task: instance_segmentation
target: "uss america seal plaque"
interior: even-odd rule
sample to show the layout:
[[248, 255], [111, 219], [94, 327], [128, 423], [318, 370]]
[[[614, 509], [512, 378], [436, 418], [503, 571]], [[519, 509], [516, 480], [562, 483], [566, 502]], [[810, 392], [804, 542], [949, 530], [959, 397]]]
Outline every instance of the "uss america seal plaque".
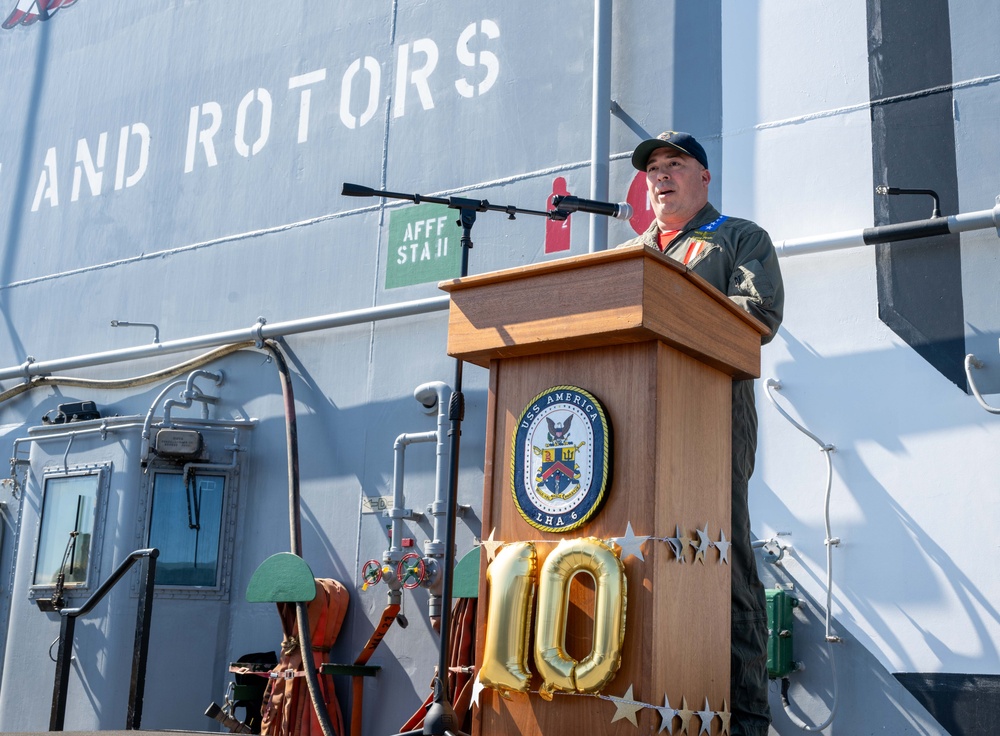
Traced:
[[566, 532], [582, 526], [599, 511], [606, 498], [611, 478], [611, 428], [604, 408], [595, 396], [583, 389], [572, 386], [555, 386], [537, 395], [522, 412], [513, 436], [511, 483], [515, 504], [522, 517], [532, 526], [547, 532]]

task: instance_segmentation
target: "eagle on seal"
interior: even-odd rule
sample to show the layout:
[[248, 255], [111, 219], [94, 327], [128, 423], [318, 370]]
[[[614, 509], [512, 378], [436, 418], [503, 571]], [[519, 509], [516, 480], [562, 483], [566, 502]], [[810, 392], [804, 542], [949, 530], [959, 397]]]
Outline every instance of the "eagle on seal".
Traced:
[[546, 417], [548, 427], [549, 441], [565, 442], [570, 430], [571, 423], [573, 416], [571, 413], [563, 422], [556, 424], [551, 417]]

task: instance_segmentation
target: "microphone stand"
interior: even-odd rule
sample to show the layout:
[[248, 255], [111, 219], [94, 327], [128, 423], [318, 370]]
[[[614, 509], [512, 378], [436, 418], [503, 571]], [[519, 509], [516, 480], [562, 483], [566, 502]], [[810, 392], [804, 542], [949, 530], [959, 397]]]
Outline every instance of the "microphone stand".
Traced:
[[[423, 728], [401, 733], [394, 736], [467, 736], [460, 730], [460, 724], [447, 694], [448, 654], [452, 597], [452, 576], [455, 559], [454, 545], [461, 424], [464, 418], [464, 398], [462, 391], [463, 361], [456, 358], [452, 393], [449, 405], [450, 464], [446, 505], [445, 556], [442, 568], [442, 612], [440, 626], [440, 643], [437, 673], [433, 681], [433, 701], [425, 715]], [[492, 211], [505, 212], [511, 220], [518, 214], [538, 215], [557, 221], [565, 220], [569, 213], [558, 209], [550, 211], [527, 210], [508, 205], [492, 205], [488, 201], [456, 197], [443, 198], [376, 190], [366, 186], [344, 183], [341, 195], [357, 197], [375, 196], [407, 200], [419, 204], [424, 202], [440, 204], [460, 211], [458, 223], [462, 228], [460, 278], [468, 275], [469, 250], [473, 247], [471, 232], [477, 212]]]

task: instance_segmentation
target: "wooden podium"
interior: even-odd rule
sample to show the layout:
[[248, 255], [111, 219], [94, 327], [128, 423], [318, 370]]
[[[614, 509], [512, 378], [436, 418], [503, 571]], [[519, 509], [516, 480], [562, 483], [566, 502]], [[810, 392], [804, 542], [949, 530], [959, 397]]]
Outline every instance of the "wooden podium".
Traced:
[[[623, 561], [627, 578], [626, 624], [621, 667], [599, 694], [623, 698], [631, 685], [634, 702], [690, 709], [687, 734], [703, 733], [697, 711], [729, 714], [730, 567], [722, 560], [723, 538], [730, 540], [731, 380], [759, 376], [760, 341], [767, 328], [682, 265], [640, 245], [459, 279], [440, 285], [451, 294], [448, 354], [490, 369], [482, 535], [506, 542], [535, 541], [539, 565], [563, 538], [625, 536], [629, 521], [636, 536], [652, 537], [642, 545], [643, 561], [632, 555]], [[612, 428], [612, 477], [603, 508], [586, 524], [565, 534], [541, 531], [528, 524], [517, 509], [511, 489], [513, 439], [520, 417], [535, 396], [560, 384], [583, 388], [602, 402]], [[558, 694], [549, 702], [537, 695], [537, 673], [527, 693], [514, 692], [507, 701], [489, 687], [481, 692], [473, 730], [482, 736], [521, 735], [636, 734], [636, 727], [618, 713], [617, 703], [589, 695]], [[579, 574], [571, 585], [566, 650], [578, 660], [591, 650], [594, 584]], [[477, 634], [477, 665], [482, 661], [489, 595], [483, 554]], [[652, 707], [635, 712], [640, 734], [655, 734], [661, 730], [661, 714]], [[714, 543], [696, 559], [700, 530]], [[708, 733], [722, 733], [723, 716], [713, 714]], [[684, 562], [678, 559], [669, 538], [683, 546]], [[685, 733], [681, 716], [671, 723], [675, 734]]]

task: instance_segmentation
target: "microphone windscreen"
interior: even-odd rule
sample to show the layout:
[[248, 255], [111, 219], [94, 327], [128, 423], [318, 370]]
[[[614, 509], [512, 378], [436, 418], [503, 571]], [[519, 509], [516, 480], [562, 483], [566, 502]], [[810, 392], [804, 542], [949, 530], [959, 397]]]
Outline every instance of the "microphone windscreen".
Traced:
[[376, 194], [376, 190], [366, 186], [344, 182], [342, 190], [342, 196], [362, 197], [373, 196]]

